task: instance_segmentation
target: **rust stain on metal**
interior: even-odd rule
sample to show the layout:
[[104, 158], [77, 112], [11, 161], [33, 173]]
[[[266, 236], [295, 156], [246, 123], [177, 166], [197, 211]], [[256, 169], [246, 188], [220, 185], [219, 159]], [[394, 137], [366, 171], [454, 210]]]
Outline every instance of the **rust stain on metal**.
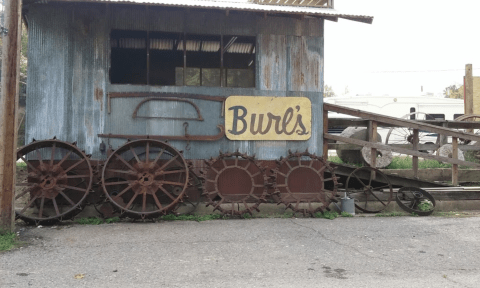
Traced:
[[176, 141], [174, 140], [183, 141], [217, 141], [225, 136], [225, 127], [222, 125], [217, 125], [220, 131], [217, 135], [190, 135], [188, 134], [184, 136], [177, 136], [155, 135], [137, 135], [115, 134], [98, 134], [98, 137], [107, 138], [132, 139], [144, 139], [165, 140], [169, 140]]
[[88, 136], [91, 137], [93, 136], [93, 127], [91, 122], [90, 119], [86, 118], [85, 120], [85, 124]]
[[[177, 98], [170, 98], [161, 97], [157, 98], [148, 98], [143, 100], [138, 104], [133, 113], [132, 117], [133, 119], [137, 118], [158, 119], [162, 119], [183, 120], [189, 120], [204, 121], [199, 108], [196, 104], [188, 100]], [[189, 104], [193, 106], [197, 113], [198, 117], [196, 118], [174, 117], [149, 116], [138, 116], [138, 111], [143, 104], [144, 104], [151, 101], [165, 101], [184, 102]]]
[[96, 87], [94, 93], [95, 100], [100, 103], [100, 108], [102, 112], [103, 110], [103, 89]]

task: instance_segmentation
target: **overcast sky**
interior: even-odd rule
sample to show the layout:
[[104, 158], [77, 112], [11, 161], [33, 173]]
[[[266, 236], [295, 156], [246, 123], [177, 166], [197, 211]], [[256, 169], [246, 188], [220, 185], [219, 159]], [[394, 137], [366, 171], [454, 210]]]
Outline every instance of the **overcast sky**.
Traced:
[[346, 85], [352, 95], [361, 94], [384, 95], [419, 94], [423, 85], [423, 92], [442, 93], [445, 87], [455, 84], [463, 84], [463, 77], [465, 73], [465, 63], [473, 64], [473, 76], [480, 76], [480, 0], [428, 0], [406, 1], [382, 0], [335, 0], [335, 9], [339, 11], [374, 16], [373, 24], [368, 24], [340, 19], [338, 22], [326, 21], [325, 30], [325, 84], [333, 87], [334, 92], [338, 95], [344, 94]]

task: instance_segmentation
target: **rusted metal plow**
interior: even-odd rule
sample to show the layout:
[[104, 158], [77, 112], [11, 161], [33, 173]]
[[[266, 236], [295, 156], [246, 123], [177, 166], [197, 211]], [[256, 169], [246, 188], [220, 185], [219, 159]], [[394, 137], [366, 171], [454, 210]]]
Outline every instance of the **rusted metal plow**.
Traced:
[[237, 152], [231, 153], [222, 153], [216, 158], [205, 161], [207, 168], [203, 173], [205, 178], [204, 187], [204, 194], [207, 199], [207, 206], [212, 205], [214, 209], [229, 215], [242, 215], [246, 213], [252, 214], [255, 211], [259, 211], [258, 206], [262, 203], [266, 202], [268, 196], [266, 168], [261, 165], [254, 157]]
[[[289, 155], [277, 162], [277, 166], [273, 171], [275, 181], [273, 185], [274, 190], [274, 198], [279, 204], [283, 204], [288, 208], [299, 213], [313, 215], [318, 212], [323, 212], [330, 209], [328, 207], [331, 202], [338, 202], [335, 198], [337, 195], [338, 182], [333, 169], [324, 159], [306, 151], [293, 153], [289, 151]], [[330, 174], [329, 178], [324, 178], [325, 172]]]

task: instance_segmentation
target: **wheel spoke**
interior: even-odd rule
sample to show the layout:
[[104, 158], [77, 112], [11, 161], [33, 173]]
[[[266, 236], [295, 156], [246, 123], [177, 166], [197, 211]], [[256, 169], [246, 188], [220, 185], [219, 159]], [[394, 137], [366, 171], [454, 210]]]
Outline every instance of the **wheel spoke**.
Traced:
[[59, 216], [60, 215], [60, 211], [59, 210], [58, 205], [55, 198], [52, 198], [52, 200], [56, 214], [56, 216]]
[[145, 191], [143, 191], [142, 207], [142, 212], [145, 212], [146, 208], [146, 205], [147, 195]]
[[45, 198], [46, 197], [42, 196], [39, 210], [38, 217], [41, 218], [42, 218], [44, 206]]
[[52, 146], [51, 155], [50, 164], [51, 168], [53, 165], [55, 153], [56, 143], [54, 142]]
[[69, 179], [84, 178], [88, 178], [91, 176], [89, 175], [68, 175], [64, 174], [66, 175], [60, 178], [64, 178]]
[[60, 162], [55, 165], [60, 166], [61, 166], [65, 160], [69, 158], [68, 157], [74, 152], [72, 150], [68, 150], [70, 151], [62, 158]]
[[22, 214], [28, 209], [39, 196], [40, 193], [39, 193], [35, 195], [27, 204], [19, 213]]
[[59, 187], [71, 190], [74, 190], [82, 192], [86, 192], [87, 190], [88, 189], [80, 188], [76, 187], [67, 185], [58, 185]]
[[157, 206], [160, 210], [164, 208], [163, 207], [160, 202], [158, 198], [155, 193], [152, 193], [152, 195]]
[[176, 182], [168, 181], [160, 180], [160, 183], [165, 184], [177, 186], [183, 186], [186, 184], [184, 183]]
[[105, 186], [119, 185], [126, 184], [134, 183], [135, 182], [131, 180], [127, 180], [127, 181], [109, 182], [104, 183]]
[[118, 159], [127, 166], [130, 170], [134, 171], [138, 171], [134, 168], [119, 155], [115, 153], [116, 154], [114, 154], [117, 159]]
[[57, 191], [62, 195], [64, 199], [65, 199], [73, 206], [77, 205], [61, 190], [59, 188]]
[[149, 153], [150, 155], [149, 147], [149, 143], [151, 142], [147, 141], [146, 144], [146, 158], [145, 163], [148, 164], [149, 162]]
[[38, 160], [40, 164], [40, 167], [43, 167], [44, 163], [43, 165], [43, 161], [40, 151], [39, 152], [38, 147], [35, 148], [37, 149], [35, 149]]
[[84, 162], [85, 162], [86, 159], [85, 158], [78, 161], [78, 162], [71, 166], [63, 172], [66, 173], [67, 173], [76, 167]]
[[159, 186], [159, 189], [166, 195], [174, 201], [177, 199], [169, 193], [163, 186]]
[[119, 197], [123, 195], [125, 193], [130, 189], [131, 189], [134, 184], [135, 183], [130, 183], [132, 184], [129, 184], [126, 188], [116, 195], [113, 196], [118, 197]]
[[387, 204], [386, 204], [375, 195], [374, 191], [371, 191], [371, 195], [375, 198], [380, 202], [381, 202], [383, 206], [387, 206]]
[[157, 173], [155, 173], [156, 176], [160, 175], [175, 174], [182, 173], [186, 173], [187, 170], [186, 169], [182, 169], [180, 170], [176, 170], [164, 171], [160, 171]]
[[132, 205], [134, 201], [137, 197], [139, 194], [139, 192], [135, 192], [134, 196], [131, 199], [128, 203], [124, 208], [124, 209], [128, 210]]
[[163, 170], [172, 162], [176, 160], [177, 157], [178, 159], [178, 155], [176, 155], [173, 157], [168, 161], [161, 167], [157, 170]]
[[27, 164], [27, 166], [36, 171], [39, 173], [41, 172], [37, 169], [37, 168], [32, 165], [34, 164], [32, 164], [23, 157], [25, 156], [21, 156], [20, 159], [22, 159], [23, 162]]
[[366, 186], [362, 180], [354, 173], [352, 171], [352, 173], [355, 177], [360, 183], [360, 185], [361, 183], [364, 188]]
[[153, 165], [155, 165], [163, 154], [165, 151], [166, 147], [167, 146], [163, 147], [160, 153], [158, 154], [153, 163]]
[[138, 156], [134, 150], [132, 146], [128, 147], [130, 148], [130, 150], [137, 162], [138, 163], [140, 163], [141, 162], [139, 158], [138, 157]]
[[30, 187], [32, 188], [26, 189], [21, 193], [15, 197], [15, 201], [16, 200], [20, 198], [26, 194], [31, 192], [34, 187]]
[[136, 175], [137, 173], [135, 171], [131, 170], [126, 170], [110, 169], [106, 169], [107, 172], [112, 173], [119, 173], [123, 174]]

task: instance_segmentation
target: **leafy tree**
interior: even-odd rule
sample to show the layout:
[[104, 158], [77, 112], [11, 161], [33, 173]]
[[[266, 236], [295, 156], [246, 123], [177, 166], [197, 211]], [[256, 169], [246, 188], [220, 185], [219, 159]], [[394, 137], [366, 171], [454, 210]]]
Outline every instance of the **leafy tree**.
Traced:
[[328, 97], [332, 97], [336, 96], [335, 92], [334, 92], [332, 87], [328, 85], [324, 85], [324, 98]]
[[447, 98], [462, 99], [464, 98], [463, 91], [463, 86], [461, 86], [456, 84], [448, 86], [444, 89], [443, 93], [446, 99]]

